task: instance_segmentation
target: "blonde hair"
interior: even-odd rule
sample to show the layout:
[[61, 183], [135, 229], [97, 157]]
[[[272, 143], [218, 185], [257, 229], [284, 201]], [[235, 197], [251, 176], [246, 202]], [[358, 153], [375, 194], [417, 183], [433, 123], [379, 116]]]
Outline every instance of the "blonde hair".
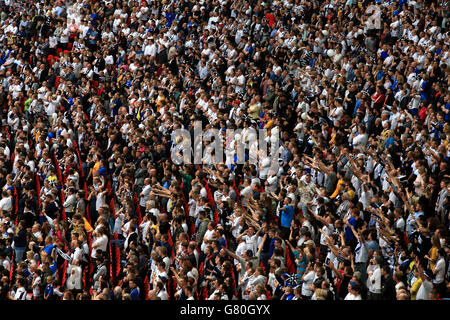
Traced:
[[327, 291], [323, 289], [319, 288], [318, 288], [315, 290], [316, 300], [325, 300], [327, 295]]

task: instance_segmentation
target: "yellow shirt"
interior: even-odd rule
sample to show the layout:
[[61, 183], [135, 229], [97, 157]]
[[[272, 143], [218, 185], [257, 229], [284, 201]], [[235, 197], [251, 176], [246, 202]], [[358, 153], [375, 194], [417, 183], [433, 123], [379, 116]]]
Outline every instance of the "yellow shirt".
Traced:
[[334, 145], [336, 136], [336, 133], [335, 133], [333, 134], [332, 134], [329, 144], [332, 145]]
[[265, 128], [269, 130], [274, 126], [272, 125], [274, 125], [272, 120], [270, 120], [266, 123]]
[[100, 162], [96, 162], [93, 168], [93, 174], [96, 173], [98, 173], [98, 171], [100, 168]]
[[157, 112], [159, 112], [160, 109], [162, 104], [160, 103], [164, 100], [166, 99], [163, 97], [159, 97], [156, 103], [157, 108]]
[[248, 110], [251, 118], [253, 119], [257, 119], [259, 115], [259, 106], [256, 104], [254, 104], [248, 107], [250, 108]]
[[[430, 251], [430, 259], [434, 260], [435, 262], [437, 259], [437, 254], [438, 248], [434, 246], [433, 246]], [[430, 261], [429, 263], [430, 267], [430, 269], [433, 269], [435, 267], [435, 263], [434, 263]]]
[[389, 134], [391, 130], [389, 129], [384, 129], [381, 134], [382, 136], [383, 141], [387, 139], [388, 135]]
[[416, 296], [419, 289], [422, 284], [422, 279], [420, 278], [418, 278], [413, 284], [411, 288], [411, 300], [416, 300]]
[[84, 229], [85, 227], [86, 232], [88, 232], [88, 233], [93, 231], [93, 229], [91, 225], [89, 223], [85, 217], [83, 217], [84, 225]]
[[124, 77], [124, 74], [121, 74], [117, 79], [117, 85], [119, 88], [120, 83]]
[[336, 198], [339, 193], [339, 189], [340, 185], [345, 181], [343, 179], [339, 179], [337, 183], [336, 188], [334, 192], [330, 197], [332, 199]]

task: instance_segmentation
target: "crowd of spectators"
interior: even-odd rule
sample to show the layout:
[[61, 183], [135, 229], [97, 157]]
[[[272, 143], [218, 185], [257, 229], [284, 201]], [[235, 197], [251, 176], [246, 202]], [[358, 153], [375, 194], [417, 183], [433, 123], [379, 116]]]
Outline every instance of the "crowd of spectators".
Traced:
[[[0, 278], [0, 300], [271, 300], [435, 300], [449, 298], [449, 250], [450, 126], [448, 2], [435, 0], [247, 0], [164, 0], [120, 1], [116, 0], [36, 1], [0, 0], [0, 101], [2, 127], [0, 137]], [[172, 152], [180, 140], [174, 138], [174, 130], [183, 128], [193, 133], [193, 123], [201, 122], [204, 134], [208, 129], [243, 129], [224, 143], [224, 162], [217, 163], [205, 156], [200, 163], [174, 163]], [[279, 139], [279, 147], [242, 164], [237, 161], [237, 143], [247, 144], [259, 129], [266, 129], [266, 140]], [[277, 171], [270, 168], [269, 156], [279, 159]]]

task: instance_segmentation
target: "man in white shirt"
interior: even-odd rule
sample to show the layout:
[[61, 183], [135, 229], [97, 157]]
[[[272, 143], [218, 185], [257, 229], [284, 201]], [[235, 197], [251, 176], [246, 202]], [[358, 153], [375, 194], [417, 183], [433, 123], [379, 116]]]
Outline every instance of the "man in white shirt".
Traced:
[[63, 28], [61, 33], [60, 36], [59, 43], [60, 41], [60, 46], [62, 50], [66, 50], [69, 40], [69, 28], [67, 27], [65, 28]]
[[11, 265], [8, 257], [6, 257], [4, 253], [0, 253], [0, 266], [3, 266], [5, 270], [10, 271]]
[[405, 230], [405, 221], [403, 217], [402, 216], [402, 212], [400, 208], [398, 208], [394, 210], [394, 214], [395, 220], [394, 225], [394, 229], [400, 229], [403, 233]]
[[137, 243], [137, 237], [138, 239], [137, 229], [135, 224], [130, 224], [128, 231], [128, 234], [124, 243], [124, 249], [127, 250], [131, 242], [133, 242], [134, 241], [136, 245]]
[[246, 250], [250, 250], [254, 253], [256, 253], [258, 249], [257, 243], [258, 237], [259, 236], [255, 233], [255, 229], [253, 226], [249, 226], [248, 229], [238, 236], [237, 239], [241, 238], [245, 241], [246, 245]]
[[0, 209], [4, 212], [10, 212], [12, 208], [12, 200], [11, 198], [6, 191], [3, 191], [2, 195], [2, 199], [0, 201]]
[[431, 275], [424, 271], [424, 270], [423, 266], [419, 264], [418, 268], [420, 277], [422, 279], [422, 283], [420, 287], [417, 292], [416, 299], [417, 300], [430, 300], [430, 293], [431, 293], [433, 289], [433, 285], [431, 281]]
[[18, 288], [12, 297], [12, 295], [10, 295], [10, 299], [13, 300], [26, 300], [27, 296], [27, 292], [25, 287], [26, 279], [24, 278], [19, 278], [18, 280], [17, 278], [16, 284]]
[[362, 300], [360, 293], [360, 286], [355, 283], [353, 281], [348, 284], [348, 293], [345, 298], [344, 300]]
[[198, 66], [198, 70], [199, 76], [202, 81], [206, 79], [208, 77], [209, 73], [209, 69], [207, 64], [206, 63], [205, 59], [203, 59], [199, 62]]
[[139, 205], [144, 208], [146, 207], [146, 203], [149, 199], [149, 197], [151, 189], [151, 182], [150, 178], [145, 178], [144, 181], [144, 186], [140, 195], [140, 201]]
[[312, 265], [310, 263], [302, 277], [302, 282], [303, 280], [301, 294], [304, 299], [309, 300], [310, 300], [313, 294], [313, 290], [310, 290], [310, 285], [313, 284], [316, 274]]
[[73, 240], [71, 243], [72, 248], [74, 248], [74, 252], [71, 255], [71, 261], [75, 261], [76, 260], [80, 261], [80, 262], [84, 260], [84, 251], [82, 247], [82, 242], [79, 240]]
[[359, 125], [358, 128], [358, 135], [354, 137], [353, 136], [352, 143], [354, 148], [358, 148], [359, 150], [363, 151], [362, 147], [360, 146], [361, 144], [364, 148], [367, 144], [368, 140], [368, 136], [366, 132], [365, 126]]
[[369, 299], [372, 300], [381, 300], [382, 298], [381, 287], [381, 270], [380, 265], [382, 261], [382, 260], [381, 256], [376, 256], [371, 259], [372, 267], [370, 271], [368, 271], [368, 279]]
[[63, 205], [64, 209], [65, 207], [65, 212], [68, 217], [71, 218], [74, 212], [76, 205], [77, 202], [75, 194], [75, 189], [71, 187], [68, 191], [66, 195], [67, 197]]
[[244, 75], [243, 74], [241, 69], [237, 69], [237, 75], [235, 85], [235, 92], [238, 94], [243, 92], [244, 90], [245, 84], [245, 80], [246, 80]]
[[96, 258], [96, 254], [97, 250], [101, 250], [102, 252], [106, 252], [108, 242], [108, 238], [106, 234], [103, 233], [103, 232], [101, 227], [99, 231], [94, 231], [94, 237], [96, 237], [92, 244], [92, 249], [91, 256], [92, 258]]
[[148, 41], [147, 45], [145, 46], [144, 53], [145, 56], [149, 55], [153, 57], [155, 57], [157, 52], [157, 48], [155, 43], [154, 42], [153, 37], [149, 37], [147, 41]]
[[445, 249], [441, 247], [441, 248], [438, 249], [437, 254], [437, 259], [435, 264], [431, 271], [433, 272], [435, 278], [432, 281], [435, 286], [438, 293], [441, 298], [446, 297], [447, 295], [447, 290], [445, 280], [446, 263], [445, 259], [446, 255]]
[[206, 230], [205, 234], [203, 238], [203, 241], [201, 245], [201, 249], [204, 253], [205, 251], [209, 240], [212, 240], [215, 233], [215, 229], [213, 223], [214, 222], [209, 222], [207, 232]]
[[245, 206], [247, 205], [248, 199], [249, 198], [250, 198], [252, 194], [252, 190], [251, 181], [248, 177], [244, 180], [243, 187], [244, 187], [240, 193], [240, 194], [242, 198], [242, 205]]

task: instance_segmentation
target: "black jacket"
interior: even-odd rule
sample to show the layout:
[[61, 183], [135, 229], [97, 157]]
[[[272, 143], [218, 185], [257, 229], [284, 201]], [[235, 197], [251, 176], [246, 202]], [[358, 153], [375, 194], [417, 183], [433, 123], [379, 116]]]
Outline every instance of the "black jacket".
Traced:
[[382, 280], [382, 295], [384, 300], [396, 300], [396, 296], [395, 283], [391, 275], [387, 278], [383, 277]]
[[17, 247], [26, 247], [27, 243], [27, 234], [26, 229], [23, 229], [19, 230], [17, 235], [14, 236], [14, 246]]

